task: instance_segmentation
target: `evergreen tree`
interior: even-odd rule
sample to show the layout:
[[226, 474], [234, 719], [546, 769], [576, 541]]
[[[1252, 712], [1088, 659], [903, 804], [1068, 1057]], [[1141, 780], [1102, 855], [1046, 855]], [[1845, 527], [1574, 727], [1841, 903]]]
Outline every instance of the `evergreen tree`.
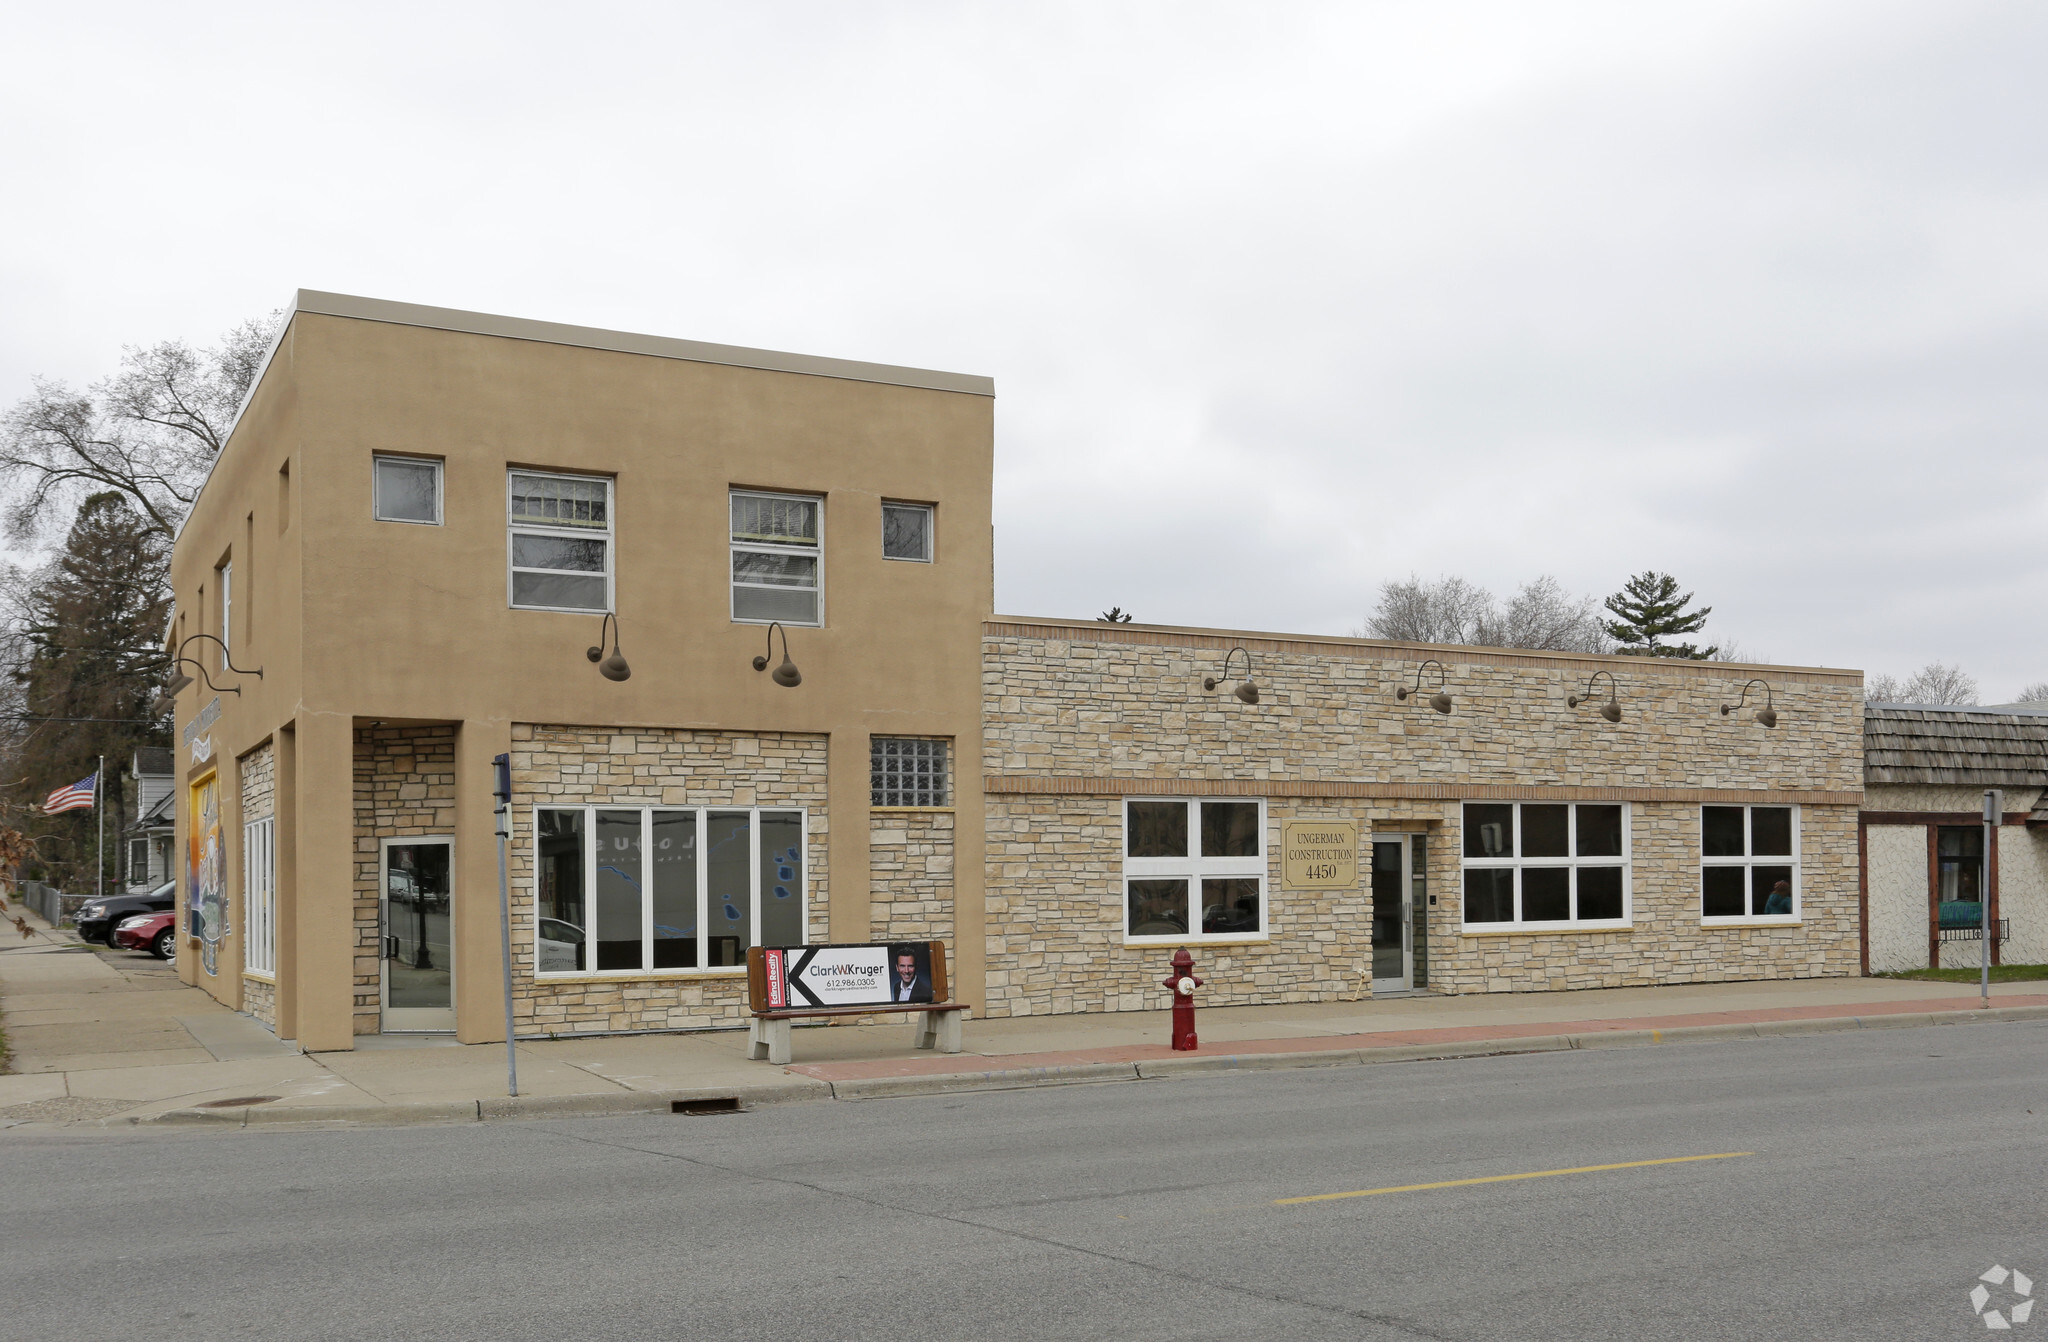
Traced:
[[1633, 655], [1700, 660], [1711, 659], [1719, 649], [1715, 647], [1700, 649], [1694, 644], [1660, 642], [1673, 636], [1695, 632], [1703, 627], [1712, 607], [1687, 610], [1695, 595], [1691, 592], [1679, 593], [1677, 581], [1669, 575], [1647, 571], [1630, 578], [1622, 590], [1608, 597], [1603, 606], [1618, 619], [1605, 623], [1606, 632], [1622, 645], [1617, 651]]
[[[98, 818], [90, 810], [32, 817], [27, 810], [55, 788], [89, 776], [103, 754], [109, 771], [102, 784], [110, 877], [126, 806], [114, 778], [138, 746], [168, 744], [168, 728], [148, 712], [166, 674], [161, 641], [171, 602], [166, 584], [169, 539], [122, 494], [106, 490], [86, 498], [60, 551], [45, 568], [29, 577], [16, 602], [21, 655], [14, 672], [25, 722], [12, 744], [11, 801], [54, 878], [90, 886]], [[93, 719], [86, 721], [39, 721], [35, 719]]]

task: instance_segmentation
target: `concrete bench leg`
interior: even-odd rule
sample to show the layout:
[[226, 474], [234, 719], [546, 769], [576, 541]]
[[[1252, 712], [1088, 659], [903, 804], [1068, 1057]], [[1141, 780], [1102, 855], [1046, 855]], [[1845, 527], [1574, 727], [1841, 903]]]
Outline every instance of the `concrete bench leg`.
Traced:
[[963, 1049], [961, 1012], [957, 1011], [920, 1013], [916, 1019], [914, 1029], [914, 1047], [920, 1049], [934, 1049], [946, 1053], [959, 1053]]
[[750, 1060], [766, 1060], [776, 1065], [787, 1065], [791, 1058], [791, 1022], [787, 1020], [755, 1020], [750, 1021], [748, 1056]]

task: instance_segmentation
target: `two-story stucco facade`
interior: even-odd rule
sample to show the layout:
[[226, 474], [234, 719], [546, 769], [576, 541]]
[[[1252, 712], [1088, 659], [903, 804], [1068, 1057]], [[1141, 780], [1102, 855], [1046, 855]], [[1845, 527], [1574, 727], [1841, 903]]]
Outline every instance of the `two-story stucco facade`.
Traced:
[[[1377, 993], [1502, 991], [1856, 972], [1860, 674], [998, 617], [992, 611], [993, 386], [986, 380], [302, 292], [176, 545], [173, 643], [198, 681], [177, 696], [182, 976], [310, 1049], [348, 1049], [360, 1034], [436, 1029], [481, 1042], [504, 1035], [493, 760], [507, 757], [512, 793], [507, 872], [514, 1028], [521, 1036], [718, 1027], [744, 1018], [749, 945], [941, 939], [959, 999], [993, 1015], [1145, 1008], [1177, 945], [1198, 951], [1214, 1003], [1353, 1000]], [[1769, 679], [1776, 726], [1735, 705], [1752, 675]]]

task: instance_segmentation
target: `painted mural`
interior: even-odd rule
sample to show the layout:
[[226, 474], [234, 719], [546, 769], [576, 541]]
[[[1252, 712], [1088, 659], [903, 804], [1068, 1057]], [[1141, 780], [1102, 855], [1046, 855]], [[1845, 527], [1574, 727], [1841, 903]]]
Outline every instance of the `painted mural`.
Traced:
[[219, 943], [228, 931], [218, 775], [211, 775], [192, 786], [188, 848], [188, 928], [201, 939], [201, 963], [207, 974], [216, 975]]

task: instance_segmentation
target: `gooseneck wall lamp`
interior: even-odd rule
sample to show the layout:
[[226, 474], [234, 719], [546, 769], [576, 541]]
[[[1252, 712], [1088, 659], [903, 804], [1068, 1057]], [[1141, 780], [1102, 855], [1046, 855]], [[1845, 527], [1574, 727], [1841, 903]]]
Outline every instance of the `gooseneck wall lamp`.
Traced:
[[[601, 676], [619, 683], [630, 678], [630, 669], [619, 648], [619, 625], [615, 613], [607, 612], [601, 624], [599, 645], [586, 648], [587, 660], [597, 663]], [[605, 645], [607, 630], [610, 634], [611, 652], [606, 656]]]
[[221, 647], [224, 669], [228, 672], [239, 675], [253, 675], [261, 679], [264, 673], [261, 667], [250, 669], [235, 668], [232, 664], [230, 652], [226, 644], [219, 638], [210, 634], [199, 633], [188, 636], [180, 642], [174, 656], [183, 659], [185, 648], [192, 642], [201, 640], [214, 642]]
[[1593, 688], [1599, 677], [1606, 676], [1610, 683], [1610, 697], [1598, 710], [1599, 715], [1612, 724], [1620, 722], [1623, 715], [1618, 700], [1618, 683], [1610, 671], [1602, 669], [1595, 671], [1589, 679], [1585, 693], [1568, 696], [1568, 707], [1574, 708], [1593, 700]]
[[1423, 673], [1427, 668], [1434, 666], [1439, 674], [1439, 683], [1435, 693], [1427, 697], [1427, 704], [1438, 713], [1447, 715], [1452, 712], [1453, 700], [1445, 688], [1446, 680], [1446, 669], [1442, 663], [1433, 658], [1424, 660], [1418, 667], [1415, 686], [1397, 686], [1396, 695], [1398, 701], [1405, 701], [1411, 697], [1422, 698], [1422, 688], [1421, 684]]
[[767, 652], [752, 659], [752, 666], [758, 673], [767, 669], [774, 646], [774, 637], [777, 631], [782, 632], [783, 658], [772, 674], [771, 679], [777, 684], [787, 688], [793, 688], [801, 684], [802, 676], [790, 657], [786, 630], [777, 622], [770, 622], [767, 633]]
[[[180, 672], [168, 683], [150, 707], [152, 716], [160, 716], [172, 710], [175, 706], [177, 695], [196, 682], [194, 676]], [[214, 685], [204, 665], [193, 659], [174, 655], [169, 662], [173, 667], [181, 663], [191, 667], [198, 672], [198, 682], [203, 682], [210, 692], [241, 694], [241, 689], [236, 686], [223, 687]]]
[[1778, 717], [1775, 711], [1772, 690], [1768, 683], [1760, 678], [1752, 678], [1743, 685], [1741, 694], [1736, 704], [1724, 704], [1719, 707], [1721, 715], [1726, 716], [1745, 706], [1748, 688], [1755, 685], [1761, 685], [1766, 691], [1766, 704], [1753, 713], [1754, 721], [1767, 728], [1773, 728], [1777, 725]]
[[1258, 704], [1259, 692], [1252, 678], [1253, 674], [1251, 657], [1247, 649], [1239, 645], [1230, 650], [1223, 665], [1218, 674], [1204, 679], [1204, 690], [1212, 692], [1228, 679], [1233, 661], [1241, 653], [1245, 664], [1245, 679], [1233, 692], [1236, 698], [1247, 704]]

